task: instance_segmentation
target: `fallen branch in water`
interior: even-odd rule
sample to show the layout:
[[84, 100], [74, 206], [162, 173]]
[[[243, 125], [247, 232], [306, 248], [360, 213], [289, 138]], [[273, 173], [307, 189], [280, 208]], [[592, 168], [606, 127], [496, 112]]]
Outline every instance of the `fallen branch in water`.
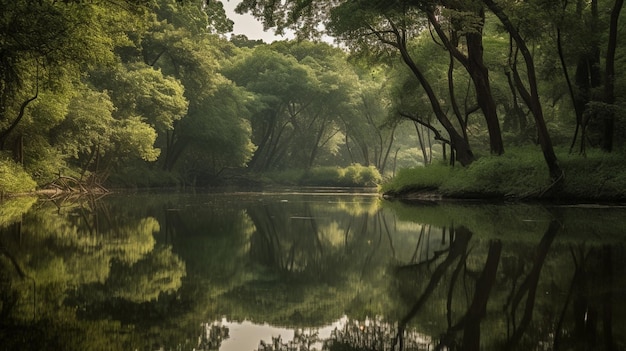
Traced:
[[74, 193], [93, 194], [97, 194], [108, 193], [108, 190], [101, 185], [94, 182], [89, 183], [70, 176], [59, 176], [58, 178], [47, 184], [42, 188], [42, 192], [46, 192], [46, 190], [52, 191], [56, 194], [57, 193]]

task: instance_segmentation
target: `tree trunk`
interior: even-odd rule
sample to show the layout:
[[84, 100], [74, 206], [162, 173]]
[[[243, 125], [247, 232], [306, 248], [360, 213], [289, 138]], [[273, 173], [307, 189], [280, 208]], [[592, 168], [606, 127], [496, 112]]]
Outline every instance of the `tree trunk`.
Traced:
[[[466, 34], [467, 56], [460, 52], [453, 42], [449, 39], [443, 31], [434, 13], [430, 11], [427, 14], [438, 35], [448, 50], [455, 58], [461, 62], [470, 76], [475, 87], [477, 103], [483, 113], [487, 125], [490, 142], [490, 149], [492, 154], [500, 155], [504, 153], [504, 149], [499, 121], [496, 106], [491, 89], [489, 79], [489, 72], [484, 63], [483, 56], [483, 51], [482, 32], [471, 32]], [[485, 14], [482, 6], [477, 14], [481, 18], [483, 23]]]
[[[483, 54], [482, 33], [469, 33], [466, 37], [467, 48], [468, 52], [468, 72], [472, 78], [476, 90], [477, 102], [483, 112], [488, 128], [490, 140], [490, 148], [492, 154], [500, 155], [504, 153], [504, 149], [497, 111], [496, 106], [491, 89], [489, 79], [489, 72], [483, 61]], [[484, 12], [481, 8], [481, 15], [484, 19]]]
[[524, 89], [521, 80], [517, 80], [518, 86], [520, 93], [526, 102], [535, 119], [536, 126], [538, 134], [538, 140], [542, 149], [543, 155], [551, 177], [555, 185], [563, 182], [563, 172], [559, 165], [547, 128], [545, 121], [539, 96], [534, 61], [532, 56], [524, 40], [508, 17], [504, 12], [501, 7], [492, 0], [482, 0], [493, 13], [498, 17], [500, 21], [514, 40], [518, 48], [522, 54], [526, 65], [527, 79], [530, 88], [530, 92]]
[[398, 46], [403, 60], [421, 84], [427, 95], [431, 104], [434, 113], [436, 117], [449, 134], [451, 146], [456, 152], [456, 158], [463, 166], [467, 166], [473, 162], [475, 158], [468, 142], [454, 127], [442, 108], [436, 95], [432, 87], [426, 78], [410, 56], [405, 40], [398, 40]]
[[[609, 105], [613, 105], [615, 101], [614, 91], [615, 75], [615, 58], [617, 43], [618, 25], [619, 17], [624, 1], [622, 0], [615, 0], [613, 8], [611, 12], [609, 34], [609, 38], [607, 46], [607, 51], [605, 69], [604, 102]], [[602, 148], [604, 151], [611, 152], [613, 148], [614, 122], [615, 118], [613, 108], [608, 108], [609, 112], [604, 118], [604, 134]]]

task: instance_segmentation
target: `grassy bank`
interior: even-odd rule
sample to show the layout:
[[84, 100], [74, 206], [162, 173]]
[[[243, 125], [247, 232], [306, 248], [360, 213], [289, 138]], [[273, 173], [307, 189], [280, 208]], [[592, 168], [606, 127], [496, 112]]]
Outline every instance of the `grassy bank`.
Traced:
[[[394, 197], [413, 197], [425, 193], [433, 192], [445, 197], [458, 198], [487, 198], [538, 199], [547, 197], [546, 191], [552, 185], [540, 151], [532, 149], [519, 149], [508, 151], [504, 156], [487, 156], [479, 159], [466, 168], [449, 166], [441, 164], [402, 170], [398, 172], [397, 176], [382, 185], [381, 189], [384, 194]], [[625, 153], [603, 153], [599, 151], [592, 151], [585, 156], [560, 152], [558, 156], [560, 164], [565, 173], [564, 183], [548, 195], [550, 199], [563, 200], [626, 201], [626, 169], [624, 165]]]

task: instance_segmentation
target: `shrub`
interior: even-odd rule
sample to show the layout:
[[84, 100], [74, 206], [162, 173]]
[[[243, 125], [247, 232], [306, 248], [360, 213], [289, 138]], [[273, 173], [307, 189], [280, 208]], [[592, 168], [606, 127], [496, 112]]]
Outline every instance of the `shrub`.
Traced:
[[381, 175], [375, 167], [371, 166], [366, 167], [359, 164], [354, 164], [345, 168], [327, 166], [323, 167], [315, 167], [308, 170], [288, 170], [277, 172], [271, 172], [263, 174], [263, 178], [274, 184], [287, 185], [316, 186], [353, 187], [373, 187], [380, 183], [382, 179]]
[[[511, 149], [501, 156], [484, 156], [465, 168], [439, 165], [400, 170], [397, 176], [382, 186], [382, 191], [389, 194], [400, 194], [427, 189], [436, 189], [445, 195], [453, 197], [513, 197], [518, 198], [539, 196], [550, 187], [551, 183], [548, 170], [540, 150], [534, 147]], [[626, 199], [626, 170], [623, 166], [624, 152], [615, 152], [608, 154], [594, 149], [585, 156], [568, 154], [566, 150], [561, 150], [557, 156], [565, 175], [563, 187], [553, 194], [562, 199], [611, 200]]]
[[478, 159], [466, 168], [453, 173], [451, 177], [445, 180], [440, 188], [443, 193], [450, 195], [477, 194], [500, 197], [506, 196], [521, 197], [536, 193], [549, 186], [549, 175], [541, 154], [527, 149], [517, 149], [500, 156], [488, 156]]
[[345, 186], [363, 186], [367, 187], [371, 186], [375, 186], [382, 181], [382, 177], [379, 172], [374, 166], [370, 166], [366, 167], [359, 164], [353, 164], [343, 170], [343, 174], [341, 183]]
[[342, 177], [342, 170], [337, 167], [316, 167], [311, 169], [304, 173], [300, 180], [300, 185], [315, 186], [340, 186], [340, 181]]
[[401, 193], [413, 190], [422, 189], [437, 189], [442, 186], [444, 180], [450, 177], [450, 173], [455, 170], [445, 164], [433, 164], [429, 165], [412, 168], [400, 169], [395, 177], [384, 183], [381, 187], [382, 192], [390, 192]]
[[565, 182], [563, 193], [564, 197], [574, 197], [590, 199], [621, 199], [626, 198], [626, 172], [623, 167], [624, 159], [624, 154], [619, 152], [608, 154], [594, 149], [585, 156], [577, 155], [563, 155], [561, 164], [565, 172]]
[[10, 160], [0, 160], [0, 191], [2, 194], [9, 193], [21, 193], [34, 191], [37, 184], [32, 178], [21, 166]]

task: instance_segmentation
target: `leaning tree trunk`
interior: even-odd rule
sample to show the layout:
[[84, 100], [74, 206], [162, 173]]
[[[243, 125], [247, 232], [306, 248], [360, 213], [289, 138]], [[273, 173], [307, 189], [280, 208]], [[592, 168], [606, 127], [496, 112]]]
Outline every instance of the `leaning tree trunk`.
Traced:
[[449, 135], [451, 147], [455, 150], [456, 158], [464, 167], [470, 164], [476, 159], [468, 142], [456, 129], [443, 110], [432, 87], [426, 78], [410, 56], [406, 43], [406, 39], [396, 29], [397, 42], [397, 46], [401, 54], [403, 60], [420, 83], [427, 95], [434, 113], [441, 125], [445, 128]]
[[[484, 52], [482, 37], [482, 31], [466, 33], [467, 56], [456, 47], [456, 40], [450, 40], [442, 28], [434, 12], [428, 10], [427, 14], [429, 21], [432, 25], [448, 51], [455, 58], [464, 66], [470, 77], [474, 85], [476, 93], [477, 104], [483, 113], [487, 126], [490, 142], [490, 149], [492, 154], [500, 155], [504, 153], [504, 149], [501, 130], [497, 112], [496, 104], [493, 96], [489, 80], [489, 71], [484, 62], [483, 56]], [[485, 14], [482, 7], [477, 13], [483, 24]]]
[[[534, 61], [531, 53], [522, 37], [501, 7], [492, 0], [481, 0], [498, 18], [515, 42], [517, 47], [522, 54], [526, 65], [527, 75], [527, 80], [530, 88], [530, 92], [525, 89], [520, 79], [516, 79], [517, 85], [521, 95], [524, 99], [534, 117], [538, 134], [538, 138], [551, 178], [555, 184], [560, 184], [563, 180], [563, 172], [559, 165], [547, 128], [539, 96]], [[516, 78], [520, 78], [517, 72], [514, 71]]]

